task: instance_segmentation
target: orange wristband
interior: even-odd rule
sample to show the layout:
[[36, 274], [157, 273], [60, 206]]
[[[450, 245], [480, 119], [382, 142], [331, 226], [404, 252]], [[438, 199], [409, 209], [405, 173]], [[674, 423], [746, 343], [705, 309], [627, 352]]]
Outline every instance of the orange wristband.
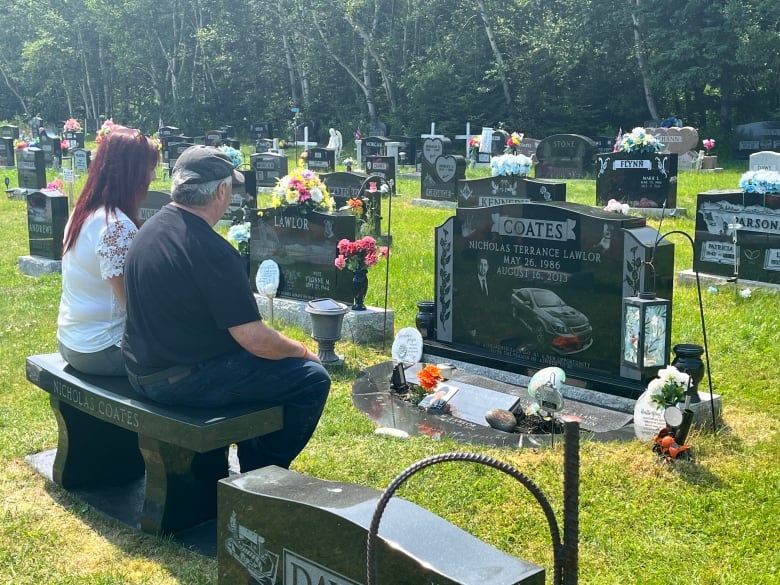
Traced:
[[300, 342], [301, 345], [304, 351], [303, 355], [302, 356], [301, 355], [302, 359], [306, 359], [309, 353], [309, 351], [308, 349], [303, 342]]

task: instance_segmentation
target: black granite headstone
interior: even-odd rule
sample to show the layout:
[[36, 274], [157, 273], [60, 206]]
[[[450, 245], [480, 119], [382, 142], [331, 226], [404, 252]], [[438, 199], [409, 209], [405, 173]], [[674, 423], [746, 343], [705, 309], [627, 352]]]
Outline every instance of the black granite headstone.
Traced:
[[273, 141], [269, 139], [258, 139], [255, 143], [255, 153], [262, 153], [269, 152], [273, 147]]
[[[358, 585], [366, 582], [366, 543], [380, 492], [358, 485], [322, 480], [272, 466], [219, 481], [218, 488], [217, 548], [219, 584]], [[545, 569], [497, 550], [432, 513], [401, 498], [393, 498], [383, 513], [377, 534], [375, 582], [385, 585], [433, 584], [440, 585], [544, 585]]]
[[159, 211], [164, 206], [172, 201], [170, 194], [166, 192], [152, 190], [148, 192], [146, 197], [139, 207], [138, 218], [142, 225], [143, 223]]
[[15, 167], [15, 156], [14, 139], [12, 138], [0, 137], [0, 167]]
[[7, 124], [3, 125], [0, 125], [0, 138], [9, 138], [12, 140], [19, 138], [19, 130], [18, 126]]
[[64, 232], [68, 217], [68, 197], [57, 190], [44, 190], [29, 193], [27, 197], [28, 226], [30, 255], [55, 260], [62, 260], [62, 247]]
[[161, 140], [167, 138], [181, 135], [180, 128], [175, 127], [171, 126], [164, 126], [159, 129], [158, 135]]
[[324, 182], [327, 187], [329, 193], [334, 200], [337, 209], [346, 205], [348, 200], [352, 198], [357, 198], [365, 188], [365, 183], [367, 175], [360, 173], [339, 171], [320, 175], [320, 179]]
[[667, 153], [643, 154], [631, 154], [619, 152], [597, 155], [596, 204], [603, 206], [611, 199], [615, 199], [632, 207], [649, 208], [676, 208], [678, 154]]
[[255, 140], [272, 140], [273, 136], [273, 131], [271, 122], [255, 122], [250, 125], [250, 130], [251, 138]]
[[40, 149], [36, 148], [27, 148], [16, 150], [16, 164], [18, 175], [18, 184], [21, 189], [42, 189], [47, 185], [45, 153]]
[[388, 129], [386, 124], [381, 121], [375, 121], [377, 122], [372, 122], [367, 125], [367, 132], [368, 136], [379, 136], [383, 137], [387, 136]]
[[340, 301], [352, 303], [352, 274], [349, 270], [339, 271], [334, 264], [338, 255], [337, 244], [343, 238], [354, 240], [356, 233], [356, 217], [352, 214], [323, 213], [312, 211], [302, 215], [298, 208], [262, 209], [262, 215], [252, 219], [252, 226], [250, 246], [250, 275], [255, 274], [261, 262], [268, 259], [274, 260], [279, 266], [281, 274], [277, 296], [305, 300], [328, 297]]
[[335, 169], [335, 151], [331, 149], [316, 147], [308, 148], [308, 155], [306, 159], [307, 168], [317, 173], [322, 173], [333, 172]]
[[[172, 170], [178, 157], [186, 150], [193, 145], [192, 142], [186, 142], [182, 140], [182, 141], [169, 142], [167, 146], [167, 163], [170, 169]], [[187, 137], [176, 137], [181, 140]]]
[[376, 135], [370, 135], [362, 141], [361, 153], [363, 157], [361, 163], [365, 163], [366, 158], [373, 156], [382, 156], [386, 155], [386, 148], [385, 144], [391, 140], [387, 137]]
[[85, 136], [84, 132], [80, 131], [65, 131], [63, 134], [63, 139], [69, 142], [69, 148], [73, 149], [76, 148], [84, 148], [85, 144]]
[[494, 129], [492, 135], [490, 149], [490, 154], [493, 156], [497, 156], [504, 153], [507, 146], [507, 142], [510, 136], [508, 132], [502, 129]]
[[452, 144], [450, 138], [443, 137], [439, 138], [426, 138], [423, 143], [421, 165], [421, 199], [456, 202], [458, 180], [465, 179], [465, 173], [467, 162], [463, 156], [450, 155]]
[[204, 144], [208, 146], [219, 146], [225, 144], [228, 137], [228, 133], [224, 130], [207, 130], [204, 135]]
[[76, 171], [86, 172], [91, 162], [91, 151], [87, 150], [83, 148], [77, 148], [72, 151], [74, 164], [74, 167]]
[[560, 134], [547, 137], [540, 142], [536, 151], [538, 162], [535, 171], [535, 178], [567, 179], [572, 178], [583, 178], [592, 173], [593, 169], [593, 159], [596, 149], [596, 145], [594, 141], [584, 136], [573, 134]]
[[390, 141], [399, 142], [398, 150], [399, 164], [400, 166], [413, 164], [416, 159], [417, 152], [416, 139], [412, 137], [395, 135], [389, 136]]
[[518, 154], [522, 154], [530, 158], [535, 162], [538, 160], [536, 156], [536, 152], [539, 145], [541, 141], [540, 140], [524, 136], [518, 149]]
[[711, 191], [698, 194], [697, 201], [696, 226], [694, 249], [693, 269], [703, 273], [776, 284], [780, 284], [780, 193], [745, 193], [739, 190]]
[[733, 136], [733, 154], [735, 158], [742, 159], [748, 159], [751, 153], [763, 151], [780, 151], [780, 121], [763, 121], [740, 125], [735, 128]]
[[468, 179], [458, 181], [458, 207], [484, 207], [509, 203], [516, 203], [536, 201], [551, 201], [562, 202], [566, 200], [566, 186], [565, 182], [539, 179], [531, 179], [515, 176], [498, 176], [478, 179]]
[[[646, 225], [646, 218], [625, 216], [571, 203], [528, 203], [479, 208], [458, 208], [455, 216], [436, 229], [436, 339], [464, 351], [531, 368], [559, 365], [571, 377], [608, 383], [612, 393], [628, 386], [620, 375], [621, 347], [620, 323], [623, 298], [651, 289], [661, 298], [671, 299], [673, 283], [673, 246], [664, 240], [654, 249], [659, 233]], [[653, 256], [654, 275], [640, 267]]]
[[40, 148], [44, 153], [46, 165], [50, 165], [58, 164], [61, 160], [61, 141], [59, 136], [54, 133], [44, 129], [45, 130], [39, 132], [39, 142]]
[[365, 164], [366, 171], [370, 174], [378, 176], [384, 179], [390, 187], [393, 194], [396, 194], [396, 176], [395, 157], [385, 156], [370, 156], [366, 158]]
[[267, 152], [267, 153], [254, 154], [250, 156], [250, 166], [255, 172], [257, 187], [274, 187], [279, 179], [288, 174], [288, 160], [286, 156], [276, 153]]
[[614, 149], [615, 139], [614, 137], [604, 136], [595, 136], [590, 138], [595, 144], [597, 154], [604, 154], [613, 152]]

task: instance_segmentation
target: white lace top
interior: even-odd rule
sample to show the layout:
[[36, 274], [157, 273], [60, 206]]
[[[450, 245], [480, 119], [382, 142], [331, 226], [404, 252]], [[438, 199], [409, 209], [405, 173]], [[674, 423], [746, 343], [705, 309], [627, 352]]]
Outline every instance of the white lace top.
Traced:
[[[88, 217], [83, 226], [75, 245], [62, 258], [62, 291], [59, 310], [57, 338], [68, 348], [83, 353], [96, 352], [121, 342], [125, 317], [125, 311], [116, 297], [107, 279], [123, 275], [126, 253], [138, 230], [133, 222], [120, 210], [106, 218], [106, 210], [101, 208]], [[71, 228], [69, 219], [65, 233]]]

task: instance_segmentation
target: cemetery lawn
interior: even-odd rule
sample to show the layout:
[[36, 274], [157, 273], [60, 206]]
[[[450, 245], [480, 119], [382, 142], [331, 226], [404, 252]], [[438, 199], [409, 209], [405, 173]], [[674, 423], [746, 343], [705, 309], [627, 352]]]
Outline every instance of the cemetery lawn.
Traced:
[[[777, 368], [780, 321], [777, 293], [756, 289], [745, 299], [730, 285], [703, 296], [714, 392], [723, 395], [724, 422], [716, 433], [695, 431], [690, 435], [695, 461], [663, 464], [643, 443], [581, 443], [579, 546], [579, 582], [585, 584], [767, 585], [780, 583], [780, 551], [776, 535], [780, 520], [780, 404]], [[216, 584], [217, 563], [167, 541], [141, 534], [98, 514], [37, 474], [24, 462], [25, 455], [56, 446], [57, 428], [45, 393], [25, 380], [25, 356], [56, 350], [55, 335], [61, 276], [25, 277], [18, 272], [17, 258], [28, 253], [25, 202], [0, 198], [0, 381], [0, 584]], [[452, 451], [480, 452], [511, 464], [530, 477], [546, 495], [562, 524], [562, 448], [511, 450], [418, 438], [402, 441], [373, 435], [374, 424], [351, 405], [351, 383], [361, 368], [389, 359], [391, 341], [366, 348], [343, 339], [335, 349], [346, 356], [346, 367], [333, 372], [333, 389], [316, 435], [292, 468], [319, 478], [351, 482], [382, 490], [409, 465], [428, 455]], [[543, 566], [551, 584], [553, 564], [549, 535], [543, 514], [531, 495], [514, 480], [487, 467], [455, 462], [427, 469], [409, 481], [397, 492], [507, 553]], [[402, 178], [392, 208], [393, 235], [388, 306], [395, 311], [395, 329], [413, 325], [417, 301], [432, 298], [433, 230], [454, 211], [413, 206], [410, 200], [419, 197], [419, 182]], [[663, 232], [677, 228], [693, 235], [696, 194], [707, 189], [736, 189], [744, 162], [720, 173], [679, 172], [678, 207], [688, 208], [688, 218], [664, 219]], [[702, 343], [696, 287], [676, 285], [672, 342]], [[587, 204], [595, 202], [594, 181], [569, 181], [566, 199]], [[371, 271], [367, 305], [384, 305], [384, 265]], [[676, 245], [676, 269], [692, 267], [690, 244], [680, 236], [671, 236]], [[315, 346], [302, 330], [285, 328], [284, 333]], [[16, 184], [16, 171], [0, 170], [0, 181], [7, 175]], [[167, 182], [158, 180], [151, 188], [168, 190]]]

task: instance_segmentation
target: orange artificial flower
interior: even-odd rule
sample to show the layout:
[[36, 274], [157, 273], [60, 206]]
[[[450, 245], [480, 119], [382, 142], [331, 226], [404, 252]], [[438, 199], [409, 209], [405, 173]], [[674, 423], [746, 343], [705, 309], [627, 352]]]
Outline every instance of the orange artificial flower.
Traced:
[[435, 364], [428, 364], [421, 371], [417, 373], [417, 376], [420, 386], [428, 392], [432, 392], [438, 383], [443, 380], [440, 369]]

